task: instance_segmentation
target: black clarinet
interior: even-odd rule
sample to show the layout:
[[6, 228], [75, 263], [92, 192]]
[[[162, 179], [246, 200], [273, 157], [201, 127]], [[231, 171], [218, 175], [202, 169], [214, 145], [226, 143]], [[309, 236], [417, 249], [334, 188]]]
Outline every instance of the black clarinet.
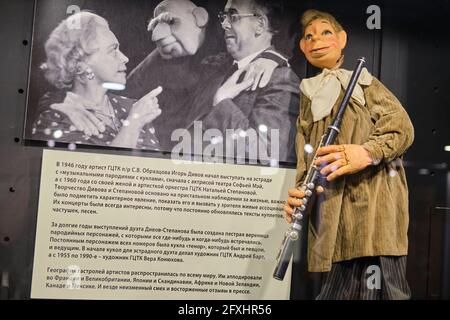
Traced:
[[281, 281], [283, 280], [293, 253], [294, 242], [298, 240], [302, 226], [301, 222], [305, 213], [312, 204], [311, 198], [315, 193], [317, 181], [320, 176], [320, 168], [314, 165], [314, 162], [317, 158], [317, 151], [319, 148], [333, 144], [339, 132], [343, 117], [345, 111], [358, 79], [365, 63], [365, 57], [360, 57], [358, 61], [357, 65], [352, 75], [343, 99], [340, 105], [337, 113], [332, 123], [328, 128], [326, 133], [322, 137], [306, 176], [300, 188], [305, 195], [301, 200], [302, 204], [300, 207], [296, 207], [292, 215], [293, 219], [293, 224], [286, 232], [277, 257], [277, 264], [273, 274], [274, 278]]

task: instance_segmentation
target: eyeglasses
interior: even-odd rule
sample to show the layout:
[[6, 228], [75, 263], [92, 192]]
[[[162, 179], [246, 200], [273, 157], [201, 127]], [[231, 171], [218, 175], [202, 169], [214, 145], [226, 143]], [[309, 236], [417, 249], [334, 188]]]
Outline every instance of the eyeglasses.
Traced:
[[218, 15], [219, 20], [222, 25], [228, 18], [228, 20], [232, 25], [240, 20], [240, 18], [247, 17], [255, 17], [259, 16], [258, 14], [254, 13], [244, 14], [240, 14], [233, 10], [229, 10], [231, 11], [224, 12], [220, 12]]

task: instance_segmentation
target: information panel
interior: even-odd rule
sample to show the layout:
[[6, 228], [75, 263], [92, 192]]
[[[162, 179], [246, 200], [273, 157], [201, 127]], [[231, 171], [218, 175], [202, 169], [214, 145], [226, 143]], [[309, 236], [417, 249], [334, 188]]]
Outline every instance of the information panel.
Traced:
[[42, 168], [31, 298], [84, 299], [289, 299], [290, 276], [282, 282], [272, 279], [276, 256], [287, 225], [283, 218], [282, 207], [289, 187], [294, 186], [295, 170], [223, 164], [211, 164], [136, 157], [49, 150], [44, 150]]

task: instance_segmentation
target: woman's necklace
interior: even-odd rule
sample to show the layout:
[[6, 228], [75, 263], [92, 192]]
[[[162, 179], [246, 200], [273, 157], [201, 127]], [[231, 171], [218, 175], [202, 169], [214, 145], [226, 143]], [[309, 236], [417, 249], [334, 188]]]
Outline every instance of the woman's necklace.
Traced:
[[120, 123], [116, 116], [114, 112], [114, 110], [111, 104], [111, 101], [109, 101], [108, 96], [105, 96], [105, 105], [108, 113], [104, 113], [96, 109], [93, 110], [95, 114], [99, 116], [98, 118], [102, 118], [101, 120], [107, 125], [108, 125], [112, 128], [117, 132], [119, 132], [119, 128], [121, 127]]
[[[121, 125], [114, 112], [114, 110], [109, 99], [107, 95], [105, 95], [102, 105], [98, 105], [94, 107], [90, 108], [98, 118], [107, 125], [114, 129], [117, 133], [118, 132], [121, 126]], [[106, 107], [106, 111], [103, 112], [99, 110], [105, 110]]]
[[77, 93], [71, 92], [74, 96], [77, 102], [84, 106], [87, 110], [91, 112], [95, 115], [97, 119], [101, 121], [106, 125], [113, 129], [117, 134], [122, 125], [118, 118], [117, 118], [111, 103], [109, 99], [107, 94], [103, 95], [102, 102], [98, 103], [93, 102], [90, 100], [85, 98]]

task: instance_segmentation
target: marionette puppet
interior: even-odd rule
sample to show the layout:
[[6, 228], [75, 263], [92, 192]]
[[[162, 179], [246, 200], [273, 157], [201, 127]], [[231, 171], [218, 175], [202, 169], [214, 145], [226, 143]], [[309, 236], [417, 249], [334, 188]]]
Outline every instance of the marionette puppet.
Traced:
[[[325, 179], [320, 192], [320, 200], [308, 226], [308, 270], [312, 272], [330, 272], [317, 299], [407, 299], [411, 295], [405, 278], [406, 268], [408, 216], [408, 192], [405, 173], [401, 160], [402, 156], [412, 143], [414, 134], [411, 122], [405, 110], [393, 94], [364, 68], [361, 73], [345, 112], [339, 133], [333, 145], [323, 147], [317, 150], [318, 157], [313, 164], [321, 168], [320, 172]], [[284, 207], [287, 221], [291, 223], [293, 209], [302, 205], [303, 191], [297, 189], [305, 178], [307, 170], [312, 164], [314, 153], [308, 153], [305, 144], [317, 148], [321, 138], [334, 118], [350, 79], [352, 72], [342, 68], [344, 58], [343, 51], [347, 44], [347, 34], [342, 26], [331, 14], [315, 10], [307, 10], [302, 17], [303, 32], [299, 47], [309, 63], [322, 70], [317, 76], [303, 80], [300, 86], [301, 95], [300, 114], [297, 124], [297, 171], [296, 188], [290, 189], [288, 201]], [[382, 274], [383, 290], [368, 291], [365, 281], [365, 273], [369, 265], [379, 265]]]

